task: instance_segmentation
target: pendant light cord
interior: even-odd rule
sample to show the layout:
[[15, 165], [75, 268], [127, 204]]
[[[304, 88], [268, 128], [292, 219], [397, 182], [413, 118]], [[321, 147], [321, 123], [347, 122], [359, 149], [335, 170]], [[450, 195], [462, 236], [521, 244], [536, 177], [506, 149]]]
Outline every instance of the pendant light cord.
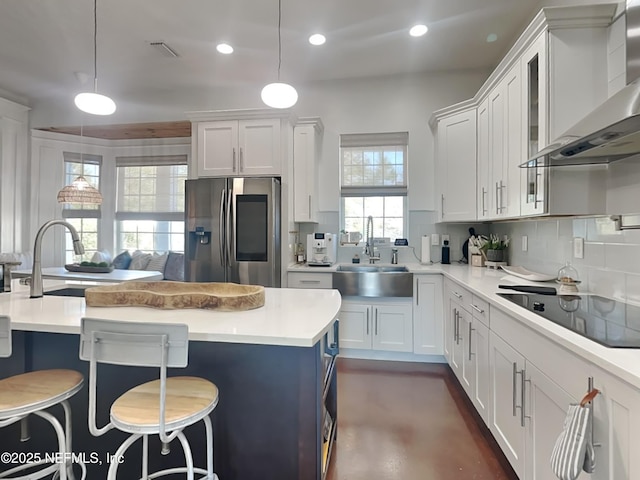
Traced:
[[277, 73], [278, 82], [280, 82], [280, 74], [282, 54], [281, 49], [282, 51], [281, 42], [281, 21], [282, 13], [281, 4], [281, 0], [278, 0], [278, 75]]
[[97, 0], [94, 0], [94, 39], [94, 92], [97, 93]]

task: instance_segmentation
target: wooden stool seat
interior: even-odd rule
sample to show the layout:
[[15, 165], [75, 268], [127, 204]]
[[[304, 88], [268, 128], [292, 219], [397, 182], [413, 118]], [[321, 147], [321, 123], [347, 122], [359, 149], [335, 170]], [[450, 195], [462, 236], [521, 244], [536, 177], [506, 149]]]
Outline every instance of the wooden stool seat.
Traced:
[[24, 373], [0, 380], [0, 418], [6, 418], [30, 411], [46, 409], [70, 397], [80, 390], [84, 380], [82, 374], [76, 371], [63, 369], [51, 369]]
[[[167, 432], [195, 422], [197, 418], [201, 418], [209, 414], [216, 406], [218, 402], [218, 389], [215, 384], [203, 378], [182, 376], [182, 377], [167, 377], [166, 392], [165, 421]], [[160, 380], [155, 380], [137, 386], [129, 390], [122, 395], [111, 405], [111, 419], [114, 424], [126, 431], [140, 431], [144, 429], [158, 431], [160, 414]]]

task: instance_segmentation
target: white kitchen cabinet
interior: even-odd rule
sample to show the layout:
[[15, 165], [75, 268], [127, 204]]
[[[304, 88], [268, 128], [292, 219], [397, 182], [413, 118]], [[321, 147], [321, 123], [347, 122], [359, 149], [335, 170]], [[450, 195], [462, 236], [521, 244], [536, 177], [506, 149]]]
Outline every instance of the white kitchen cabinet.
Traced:
[[488, 220], [491, 216], [491, 186], [490, 169], [491, 161], [490, 144], [489, 121], [489, 100], [487, 96], [479, 105], [477, 111], [477, 197], [476, 204], [478, 220]]
[[313, 288], [324, 289], [332, 289], [332, 274], [330, 273], [293, 272], [288, 272], [288, 288], [305, 288], [309, 289]]
[[424, 354], [443, 355], [443, 283], [441, 275], [414, 275], [415, 281], [414, 285], [413, 316], [413, 352], [417, 354]]
[[281, 175], [281, 146], [280, 119], [247, 119], [245, 120], [226, 120], [206, 122], [198, 122], [197, 127], [197, 171], [199, 177], [236, 176]]
[[487, 302], [479, 299], [474, 294], [471, 306], [471, 320], [466, 326], [465, 335], [463, 369], [465, 381], [469, 384], [468, 393], [470, 398], [485, 424], [489, 425], [490, 385], [489, 335], [489, 307]]
[[317, 223], [317, 207], [318, 197], [317, 192], [318, 170], [318, 162], [320, 157], [321, 137], [323, 130], [323, 124], [319, 118], [301, 118], [294, 129], [293, 165], [294, 177], [294, 222], [306, 222]]
[[437, 161], [436, 165], [437, 179], [436, 183], [439, 187], [439, 220], [444, 221], [461, 221], [476, 220], [476, 147], [476, 108], [472, 107], [437, 120], [437, 128], [436, 143]]
[[490, 375], [491, 403], [489, 428], [505, 456], [519, 477], [524, 479], [525, 459], [526, 433], [523, 427], [525, 414], [522, 410], [522, 386], [525, 366], [525, 358], [495, 333], [491, 332], [489, 337], [490, 359]]
[[519, 206], [521, 181], [519, 165], [523, 157], [522, 144], [522, 120], [521, 75], [519, 64], [515, 64], [489, 94], [489, 106], [488, 110], [489, 134], [490, 179], [491, 177], [489, 218], [505, 218], [518, 216], [520, 212]]
[[343, 300], [338, 317], [340, 321], [340, 345], [344, 348], [350, 348], [399, 352], [411, 352], [413, 348], [413, 329], [412, 304], [403, 302], [377, 303], [373, 304], [347, 300]]

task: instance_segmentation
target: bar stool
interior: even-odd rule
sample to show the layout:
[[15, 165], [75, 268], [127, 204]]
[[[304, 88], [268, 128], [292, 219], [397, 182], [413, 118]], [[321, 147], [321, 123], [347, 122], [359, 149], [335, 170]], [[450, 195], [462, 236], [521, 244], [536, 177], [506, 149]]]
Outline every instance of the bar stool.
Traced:
[[[22, 442], [29, 439], [26, 426], [27, 417], [32, 414], [41, 417], [52, 425], [58, 440], [58, 455], [40, 453], [17, 455], [16, 460], [23, 464], [0, 473], [0, 479], [39, 479], [50, 475], [61, 480], [73, 479], [71, 440], [71, 410], [67, 400], [82, 388], [84, 380], [82, 374], [76, 371], [63, 369], [35, 371], [17, 375], [0, 380], [0, 428], [19, 422], [22, 424]], [[10, 317], [0, 315], [0, 357], [5, 358], [11, 356], [12, 345]], [[61, 405], [64, 413], [64, 430], [56, 417], [45, 410], [56, 405]], [[38, 470], [18, 476], [13, 476], [23, 471], [37, 468], [43, 465], [48, 465]], [[78, 462], [81, 468], [83, 480], [87, 474], [84, 463]]]
[[[201, 479], [214, 480], [218, 478], [213, 469], [213, 432], [209, 415], [218, 404], [218, 390], [215, 384], [205, 379], [194, 377], [167, 377], [167, 367], [185, 368], [188, 362], [188, 326], [183, 324], [163, 324], [127, 322], [88, 318], [82, 318], [81, 323], [80, 359], [90, 361], [88, 428], [94, 436], [101, 436], [113, 428], [131, 434], [120, 446], [114, 454], [116, 459], [121, 459], [129, 447], [141, 437], [143, 442], [142, 475], [141, 480], [145, 480], [178, 473], [186, 473], [188, 480], [194, 480], [194, 474], [204, 475]], [[114, 401], [110, 410], [110, 422], [101, 428], [96, 425], [97, 363], [128, 366], [159, 367], [161, 378], [131, 388]], [[168, 453], [168, 445], [177, 437], [183, 449], [186, 463], [184, 467], [171, 468], [152, 473], [148, 473], [148, 435], [158, 435], [163, 445], [163, 453]], [[201, 420], [205, 423], [207, 454], [207, 469], [194, 467], [190, 446], [183, 432], [184, 428]], [[116, 480], [119, 460], [109, 465], [107, 480]]]

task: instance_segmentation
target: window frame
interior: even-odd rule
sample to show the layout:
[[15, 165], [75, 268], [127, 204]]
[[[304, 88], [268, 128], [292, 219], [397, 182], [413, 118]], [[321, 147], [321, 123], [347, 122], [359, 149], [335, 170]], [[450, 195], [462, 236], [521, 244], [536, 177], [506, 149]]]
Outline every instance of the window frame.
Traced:
[[[402, 218], [402, 237], [407, 239], [408, 235], [408, 132], [394, 132], [390, 133], [348, 134], [340, 134], [340, 213], [339, 218], [341, 230], [346, 230], [346, 214], [345, 199], [355, 197], [359, 198], [382, 197], [403, 197]], [[385, 184], [385, 178], [383, 172], [381, 184], [365, 184], [355, 185], [345, 184], [345, 152], [368, 148], [370, 151], [379, 150], [382, 161], [380, 165], [384, 170], [384, 153], [386, 149], [402, 152], [402, 180], [393, 184]], [[362, 234], [365, 235], [366, 221], [364, 214], [365, 205], [363, 203]], [[366, 164], [363, 168], [363, 178], [365, 175]], [[380, 230], [375, 228], [374, 222], [374, 234]], [[383, 225], [386, 225], [385, 218], [383, 214]], [[378, 238], [385, 235], [374, 235]], [[399, 165], [396, 163], [390, 164], [389, 165]]]

